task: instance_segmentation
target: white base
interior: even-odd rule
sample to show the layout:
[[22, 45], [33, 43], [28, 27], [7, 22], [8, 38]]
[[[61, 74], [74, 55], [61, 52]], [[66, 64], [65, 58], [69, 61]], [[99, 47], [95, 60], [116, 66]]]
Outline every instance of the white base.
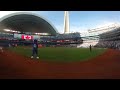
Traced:
[[38, 59], [39, 59], [39, 57], [35, 57]]
[[31, 58], [34, 58], [32, 55]]

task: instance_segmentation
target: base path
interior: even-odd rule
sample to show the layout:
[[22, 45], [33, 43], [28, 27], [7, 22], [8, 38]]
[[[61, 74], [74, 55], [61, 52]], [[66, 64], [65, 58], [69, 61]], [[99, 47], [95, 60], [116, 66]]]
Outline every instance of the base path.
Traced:
[[120, 51], [118, 50], [116, 50], [108, 49], [105, 53], [97, 57], [87, 61], [81, 62], [66, 63], [56, 62], [49, 62], [42, 60], [33, 60], [31, 59], [17, 54], [9, 51], [5, 51], [4, 53], [0, 52], [0, 79], [120, 79]]

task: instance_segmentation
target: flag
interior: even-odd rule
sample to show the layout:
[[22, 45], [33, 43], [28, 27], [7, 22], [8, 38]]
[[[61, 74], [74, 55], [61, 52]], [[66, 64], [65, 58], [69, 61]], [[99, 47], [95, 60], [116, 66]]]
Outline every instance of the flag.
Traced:
[[33, 39], [33, 36], [27, 35], [22, 35], [21, 38], [24, 39], [30, 40]]

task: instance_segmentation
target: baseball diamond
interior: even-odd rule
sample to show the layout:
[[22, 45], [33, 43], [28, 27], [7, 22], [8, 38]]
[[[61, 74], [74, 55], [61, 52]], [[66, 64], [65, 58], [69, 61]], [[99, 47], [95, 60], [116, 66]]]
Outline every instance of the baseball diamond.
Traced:
[[70, 29], [70, 12], [65, 10], [64, 15], [64, 33], [59, 33], [58, 31], [52, 23], [45, 18], [35, 13], [25, 12], [19, 12], [6, 15], [1, 18], [0, 19], [0, 79], [120, 79], [120, 25], [119, 23], [115, 23], [110, 25], [98, 28], [92, 29], [87, 30], [87, 32], [71, 32]]

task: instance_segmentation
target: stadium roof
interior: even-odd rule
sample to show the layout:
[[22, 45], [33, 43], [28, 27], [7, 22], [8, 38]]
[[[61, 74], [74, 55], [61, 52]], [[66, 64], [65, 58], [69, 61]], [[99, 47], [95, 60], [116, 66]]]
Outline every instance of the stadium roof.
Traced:
[[47, 20], [44, 18], [40, 16], [33, 13], [25, 12], [16, 12], [18, 13], [13, 13], [5, 16], [1, 18], [0, 19], [0, 32], [4, 31], [4, 29], [8, 29], [22, 32], [26, 32], [39, 33], [48, 33], [52, 35], [56, 35], [58, 33], [54, 26]]

